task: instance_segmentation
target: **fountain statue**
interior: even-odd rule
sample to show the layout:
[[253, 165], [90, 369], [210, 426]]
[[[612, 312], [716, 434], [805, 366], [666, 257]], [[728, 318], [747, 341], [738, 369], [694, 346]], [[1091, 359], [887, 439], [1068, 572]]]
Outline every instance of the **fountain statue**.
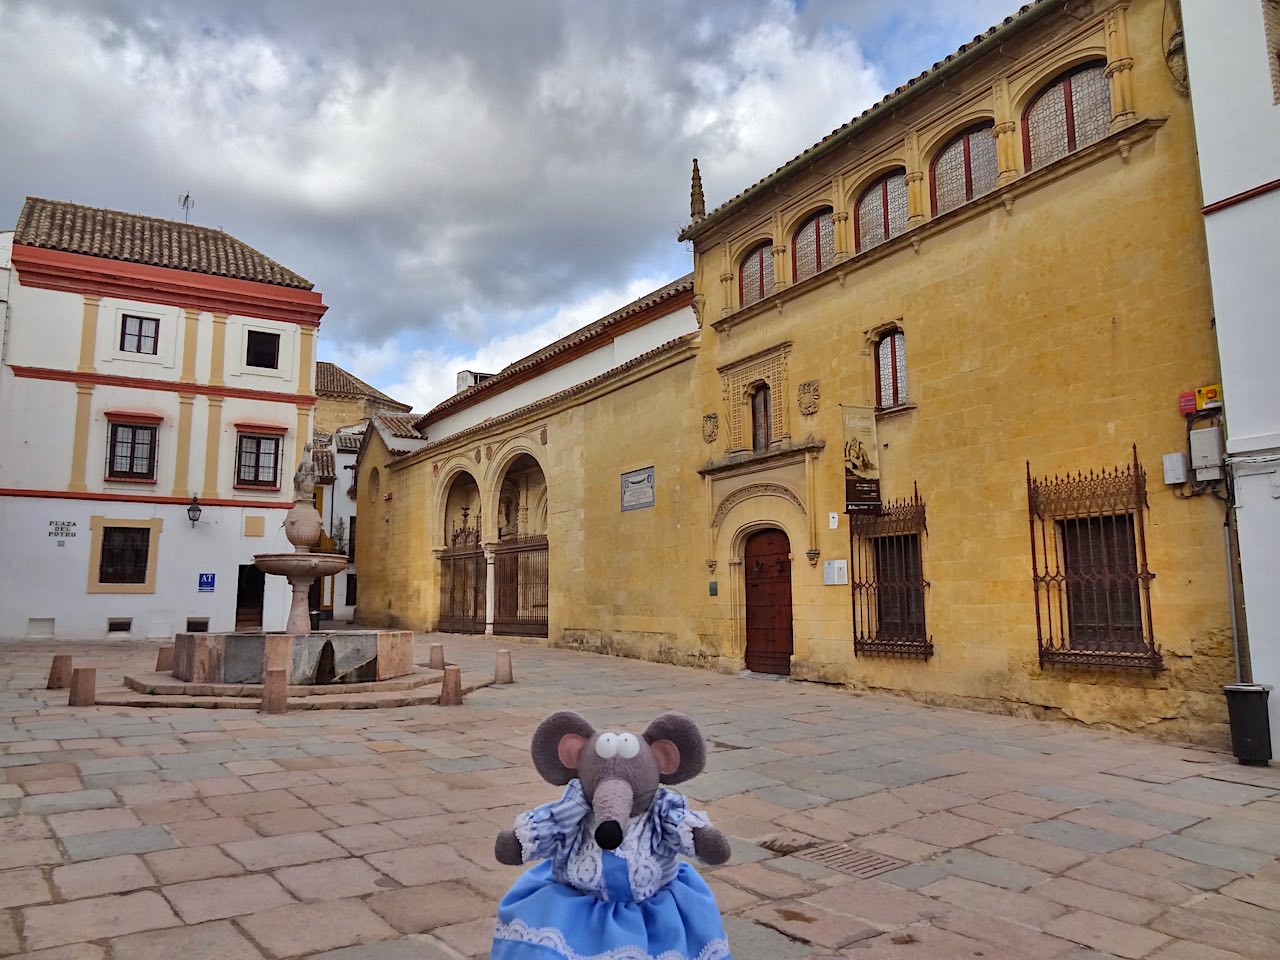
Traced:
[[312, 446], [309, 442], [304, 448], [304, 455], [293, 477], [294, 504], [287, 514], [283, 523], [287, 538], [294, 548], [294, 553], [260, 554], [254, 556], [254, 564], [265, 573], [286, 576], [292, 588], [292, 600], [285, 632], [294, 635], [308, 634], [310, 630], [308, 598], [311, 585], [317, 578], [334, 575], [347, 567], [348, 559], [345, 554], [315, 552], [323, 532], [322, 519], [313, 504], [316, 469], [312, 455]]

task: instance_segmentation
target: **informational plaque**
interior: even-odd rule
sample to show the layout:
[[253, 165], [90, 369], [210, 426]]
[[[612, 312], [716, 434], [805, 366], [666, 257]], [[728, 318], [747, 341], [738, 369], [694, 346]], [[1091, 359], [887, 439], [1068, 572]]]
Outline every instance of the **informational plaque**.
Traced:
[[654, 466], [621, 474], [621, 511], [626, 511], [653, 507], [655, 503], [655, 475]]
[[823, 561], [823, 585], [848, 585], [848, 568], [846, 559], [837, 559]]
[[874, 407], [849, 406], [841, 405], [844, 431], [844, 461], [846, 496], [845, 513], [877, 512], [881, 509], [880, 480], [875, 412]]

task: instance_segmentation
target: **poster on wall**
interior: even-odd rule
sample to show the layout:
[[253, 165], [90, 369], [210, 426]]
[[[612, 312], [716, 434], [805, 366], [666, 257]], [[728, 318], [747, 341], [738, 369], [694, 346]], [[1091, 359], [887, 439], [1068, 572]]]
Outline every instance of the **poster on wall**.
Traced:
[[876, 431], [875, 407], [841, 405], [844, 433], [845, 513], [879, 512], [880, 506], [880, 477], [878, 459], [879, 448]]
[[655, 501], [654, 466], [632, 471], [621, 475], [621, 510], [626, 511], [654, 507]]

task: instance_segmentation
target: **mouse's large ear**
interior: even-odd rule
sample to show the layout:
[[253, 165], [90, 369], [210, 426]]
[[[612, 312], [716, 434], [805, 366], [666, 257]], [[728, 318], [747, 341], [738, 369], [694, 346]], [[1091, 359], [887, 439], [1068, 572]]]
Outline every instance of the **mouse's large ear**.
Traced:
[[702, 735], [695, 722], [685, 715], [673, 712], [661, 715], [650, 724], [643, 735], [657, 759], [662, 783], [673, 784], [688, 780], [702, 772], [705, 765], [705, 747]]
[[586, 719], [573, 711], [560, 711], [544, 719], [536, 730], [532, 738], [531, 753], [535, 768], [547, 782], [557, 785], [564, 785], [574, 778], [580, 755], [586, 743], [594, 733], [594, 729]]

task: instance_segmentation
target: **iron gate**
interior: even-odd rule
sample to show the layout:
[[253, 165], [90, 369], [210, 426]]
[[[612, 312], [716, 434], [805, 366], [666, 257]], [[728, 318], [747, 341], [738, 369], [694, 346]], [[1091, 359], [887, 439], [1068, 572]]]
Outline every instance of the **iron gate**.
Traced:
[[483, 634], [486, 626], [486, 595], [487, 563], [484, 551], [480, 544], [478, 524], [474, 527], [463, 527], [454, 531], [449, 545], [441, 555], [441, 603], [438, 629], [443, 632]]
[[548, 636], [548, 542], [546, 536], [529, 536], [499, 542], [494, 548], [495, 560], [495, 601], [494, 632], [498, 634], [530, 636]]

